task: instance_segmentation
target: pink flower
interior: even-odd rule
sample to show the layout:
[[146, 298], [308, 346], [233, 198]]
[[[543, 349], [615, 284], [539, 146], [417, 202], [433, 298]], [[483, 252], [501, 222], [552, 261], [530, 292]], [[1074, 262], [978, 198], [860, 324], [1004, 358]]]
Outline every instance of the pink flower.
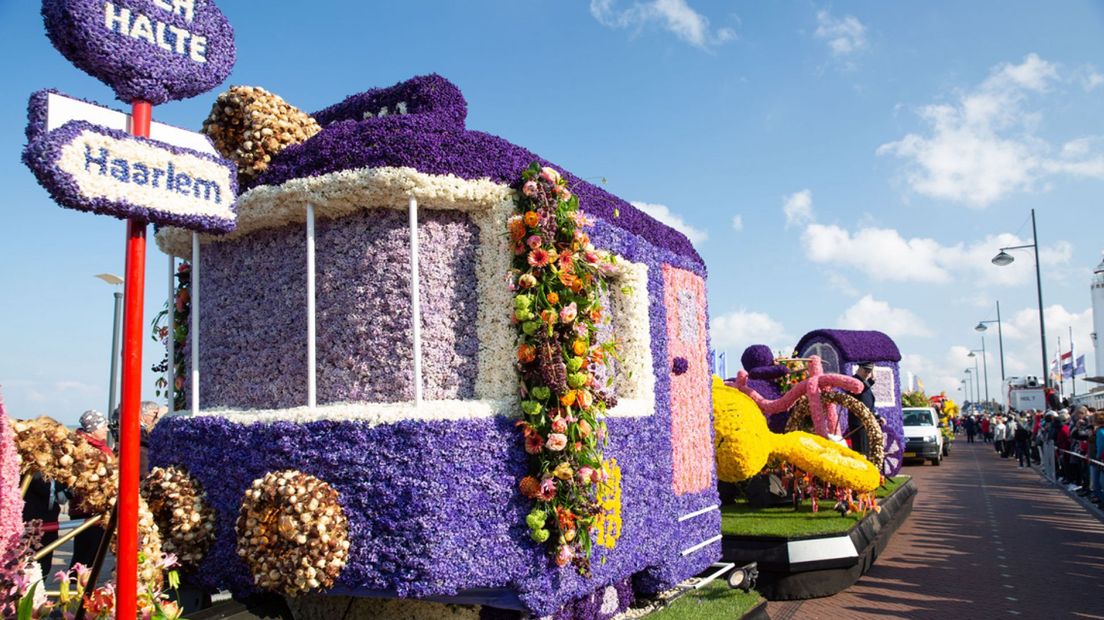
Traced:
[[580, 468], [576, 473], [579, 482], [584, 484], [592, 482], [595, 472], [593, 468], [586, 466]]
[[543, 241], [539, 235], [531, 235], [526, 242], [530, 249], [536, 249], [542, 246]]
[[537, 433], [529, 434], [525, 439], [525, 450], [528, 454], [535, 455], [540, 453], [544, 442], [541, 436]]
[[556, 493], [556, 480], [549, 476], [545, 476], [542, 480], [540, 484], [538, 499], [545, 501], [549, 501], [555, 497]]
[[540, 174], [540, 178], [553, 184], [557, 184], [560, 180], [560, 176], [557, 171], [550, 167], [542, 167]]
[[569, 201], [572, 196], [571, 192], [567, 188], [563, 188], [563, 189], [559, 197], [561, 201]]
[[561, 309], [560, 314], [560, 319], [562, 323], [570, 323], [576, 319], [577, 315], [577, 304], [574, 301]]
[[597, 253], [593, 251], [587, 251], [584, 255], [586, 262], [590, 264], [597, 264], [599, 261], [599, 257]]
[[554, 433], [558, 433], [562, 434], [567, 432], [567, 422], [562, 418], [558, 418], [552, 421], [551, 427]]
[[551, 433], [544, 447], [552, 451], [561, 451], [566, 447], [568, 440], [565, 434], [559, 433]]
[[531, 180], [526, 182], [523, 186], [522, 191], [526, 196], [532, 196], [536, 194], [538, 189], [537, 183]]

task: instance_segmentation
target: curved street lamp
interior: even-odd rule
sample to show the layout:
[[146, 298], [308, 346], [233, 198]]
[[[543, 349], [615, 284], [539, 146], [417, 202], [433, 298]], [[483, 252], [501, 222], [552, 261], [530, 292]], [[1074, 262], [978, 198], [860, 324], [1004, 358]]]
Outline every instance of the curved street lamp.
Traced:
[[[120, 359], [119, 347], [120, 345], [119, 338], [121, 326], [122, 313], [121, 306], [123, 294], [120, 288], [124, 283], [124, 279], [118, 275], [107, 273], [101, 273], [94, 276], [106, 283], [115, 287], [114, 298], [114, 308], [109, 383], [109, 396], [107, 417], [110, 422], [109, 429], [117, 429], [117, 423], [115, 411], [117, 399], [118, 373], [118, 363]], [[112, 441], [112, 431], [109, 431], [109, 442]]]
[[1042, 371], [1045, 386], [1050, 388], [1050, 378], [1048, 370], [1044, 315], [1043, 308], [1039, 254], [1035, 212], [1032, 208], [1031, 213], [1033, 240], [1031, 244], [999, 248], [998, 254], [991, 259], [993, 264], [1000, 266], [1006, 266], [1014, 262], [1014, 257], [1004, 250], [1033, 248], [1034, 252], [1040, 328]]
[[[988, 329], [987, 324], [996, 323], [998, 328], [998, 335], [1001, 370], [1001, 376], [1002, 384], [1005, 379], [1002, 324], [1000, 315], [999, 300], [996, 302], [997, 316], [997, 320], [981, 320], [975, 328], [976, 331], [983, 333]], [[984, 339], [983, 344], [984, 347]]]
[[975, 371], [976, 373], [977, 359], [977, 353], [981, 353], [985, 387], [984, 392], [985, 396], [986, 408], [988, 409], [989, 398], [988, 387], [987, 366], [987, 362], [984, 344], [984, 339], [982, 336], [982, 348], [979, 350], [971, 350], [968, 355], [968, 357], [974, 358], [975, 364]]

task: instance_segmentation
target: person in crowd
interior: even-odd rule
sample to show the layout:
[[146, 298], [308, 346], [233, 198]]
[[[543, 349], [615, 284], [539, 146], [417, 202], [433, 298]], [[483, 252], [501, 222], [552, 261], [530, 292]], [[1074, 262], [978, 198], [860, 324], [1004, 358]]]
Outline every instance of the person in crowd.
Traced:
[[1022, 468], [1030, 466], [1030, 460], [1029, 445], [1031, 437], [1030, 423], [1027, 415], [1024, 415], [1015, 423], [1014, 428], [1012, 441], [1014, 442], [1015, 455], [1018, 462], [1018, 467]]
[[989, 417], [983, 415], [980, 417], [979, 426], [984, 443], [989, 443], [992, 439]]
[[967, 436], [967, 443], [975, 443], [975, 436], [977, 432], [977, 423], [972, 415], [965, 418], [963, 426]]
[[1068, 464], [1068, 456], [1066, 452], [1070, 450], [1070, 416], [1067, 410], [1064, 409], [1059, 412], [1056, 426], [1055, 441], [1056, 456], [1058, 463], [1058, 470], [1059, 482], [1066, 485], [1070, 484], [1070, 474]]
[[1071, 444], [1071, 450], [1076, 455], [1070, 455], [1071, 485], [1075, 485], [1077, 494], [1083, 496], [1087, 495], [1090, 491], [1088, 459], [1088, 441], [1092, 432], [1091, 423], [1088, 417], [1088, 408], [1082, 405], [1074, 410], [1070, 436]]
[[[94, 410], [88, 410], [80, 417], [80, 428], [75, 432], [95, 448], [112, 457], [113, 453], [107, 443], [108, 429], [108, 422], [106, 418], [101, 412]], [[105, 528], [98, 525], [86, 529], [77, 535], [73, 540], [73, 553], [69, 568], [78, 563], [88, 567], [92, 564], [101, 541], [105, 533]], [[87, 513], [78, 508], [80, 497], [72, 497], [69, 514], [70, 519], [74, 520], [90, 518], [95, 515]]]
[[[41, 539], [42, 546], [46, 546], [57, 540], [58, 536], [57, 524], [60, 512], [62, 500], [66, 497], [60, 492], [64, 488], [54, 482], [44, 479], [41, 475], [36, 473], [33, 477], [25, 495], [22, 516], [23, 522], [29, 522], [33, 520], [40, 520], [45, 530]], [[52, 552], [38, 560], [43, 576], [51, 575]]]
[[167, 408], [153, 401], [142, 401], [140, 407], [140, 422], [141, 426], [140, 445], [140, 476], [145, 477], [149, 470], [149, 437], [154, 427], [160, 418], [167, 410]]
[[999, 416], [994, 416], [992, 427], [994, 448], [996, 453], [1003, 456], [1003, 451], [1007, 426], [1004, 421], [1003, 417], [998, 415]]
[[[863, 390], [857, 398], [873, 415], [878, 416], [875, 404], [875, 398], [872, 388], [875, 382], [874, 373], [875, 364], [871, 362], [866, 362], [858, 365], [855, 371], [854, 377], [862, 382]], [[869, 440], [866, 431], [858, 417], [849, 411], [848, 416], [848, 427], [850, 431], [853, 449], [861, 454], [869, 454]], [[880, 424], [885, 422], [879, 418]]]
[[[1093, 425], [1093, 431], [1090, 446], [1090, 457], [1097, 462], [1104, 462], [1104, 411], [1097, 411], [1092, 415]], [[1092, 501], [1100, 506], [1104, 500], [1104, 468], [1096, 463], [1092, 463], [1090, 468], [1092, 481]]]

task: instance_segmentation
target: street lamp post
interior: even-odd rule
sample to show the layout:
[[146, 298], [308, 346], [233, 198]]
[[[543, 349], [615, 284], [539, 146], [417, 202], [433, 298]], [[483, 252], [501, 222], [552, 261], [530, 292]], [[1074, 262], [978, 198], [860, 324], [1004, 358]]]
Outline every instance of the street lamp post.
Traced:
[[119, 288], [124, 283], [124, 279], [114, 274], [103, 273], [95, 276], [106, 283], [116, 287], [114, 294], [114, 309], [110, 369], [109, 398], [107, 417], [113, 423], [109, 425], [113, 429], [117, 429], [117, 421], [114, 416], [116, 407], [117, 397], [119, 350], [119, 335], [121, 327], [122, 311], [121, 306], [123, 295]]
[[990, 320], [981, 320], [974, 329], [979, 332], [984, 332], [988, 329], [987, 324], [992, 323], [996, 323], [998, 328], [998, 337], [1000, 357], [1001, 373], [1002, 384], [1005, 379], [1005, 374], [1003, 348], [1003, 343], [1002, 324], [1000, 314], [999, 299], [996, 303], [997, 317], [996, 321]]
[[[971, 402], [974, 403], [976, 409], [977, 402], [978, 398], [978, 394], [976, 389], [971, 389], [970, 393], [971, 395]], [[970, 377], [973, 371], [973, 370], [968, 368], [964, 370], [967, 376], [967, 387], [971, 388], [975, 387], [970, 383]]]
[[984, 379], [985, 387], [984, 391], [986, 406], [988, 410], [989, 401], [987, 367], [987, 363], [984, 340], [982, 335], [982, 348], [979, 350], [970, 350], [969, 357], [975, 358], [975, 369], [977, 364], [976, 354], [980, 351], [982, 359], [982, 364], [984, 375]]
[[1033, 248], [1035, 257], [1035, 263], [1040, 331], [1042, 371], [1045, 386], [1050, 388], [1050, 379], [1048, 369], [1042, 291], [1037, 232], [1034, 208], [1031, 212], [1033, 243], [1025, 245], [1004, 247], [1000, 249], [997, 255], [993, 257], [992, 261], [995, 265], [1002, 266], [1009, 265], [1014, 261], [1014, 257], [1004, 251], [1007, 250]]

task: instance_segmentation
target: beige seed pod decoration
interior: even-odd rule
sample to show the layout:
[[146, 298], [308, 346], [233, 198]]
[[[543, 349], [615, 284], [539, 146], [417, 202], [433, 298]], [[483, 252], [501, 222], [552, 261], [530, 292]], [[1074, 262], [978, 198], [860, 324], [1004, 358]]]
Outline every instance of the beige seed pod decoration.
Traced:
[[210, 547], [215, 536], [216, 514], [206, 501], [206, 495], [200, 483], [180, 468], [172, 466], [166, 468], [154, 467], [142, 482], [142, 494], [149, 506], [163, 539], [163, 550], [178, 557], [182, 571], [190, 572], [195, 570]]
[[210, 137], [217, 151], [237, 165], [240, 183], [248, 182], [265, 171], [272, 157], [290, 145], [301, 143], [319, 132], [321, 128], [311, 116], [289, 104], [280, 97], [261, 88], [249, 86], [235, 86], [219, 95], [208, 117], [204, 122], [202, 132]]
[[237, 524], [237, 554], [250, 568], [256, 585], [262, 589], [294, 596], [331, 587], [347, 562], [350, 544], [348, 537], [348, 521], [339, 502], [339, 493], [328, 484], [310, 475], [294, 470], [271, 472], [256, 481], [246, 490]]
[[[93, 446], [84, 438], [53, 419], [44, 416], [33, 420], [12, 420], [11, 425], [15, 433], [15, 441], [21, 460], [21, 475], [39, 474], [45, 479], [55, 481], [69, 488], [73, 493], [78, 508], [92, 514], [109, 515], [114, 505], [118, 487], [118, 464], [116, 459]], [[138, 549], [148, 560], [140, 566], [139, 581], [148, 588], [159, 589], [162, 582], [162, 572], [155, 566], [162, 561], [161, 539], [152, 514], [144, 499], [140, 497], [138, 502], [139, 532]]]

